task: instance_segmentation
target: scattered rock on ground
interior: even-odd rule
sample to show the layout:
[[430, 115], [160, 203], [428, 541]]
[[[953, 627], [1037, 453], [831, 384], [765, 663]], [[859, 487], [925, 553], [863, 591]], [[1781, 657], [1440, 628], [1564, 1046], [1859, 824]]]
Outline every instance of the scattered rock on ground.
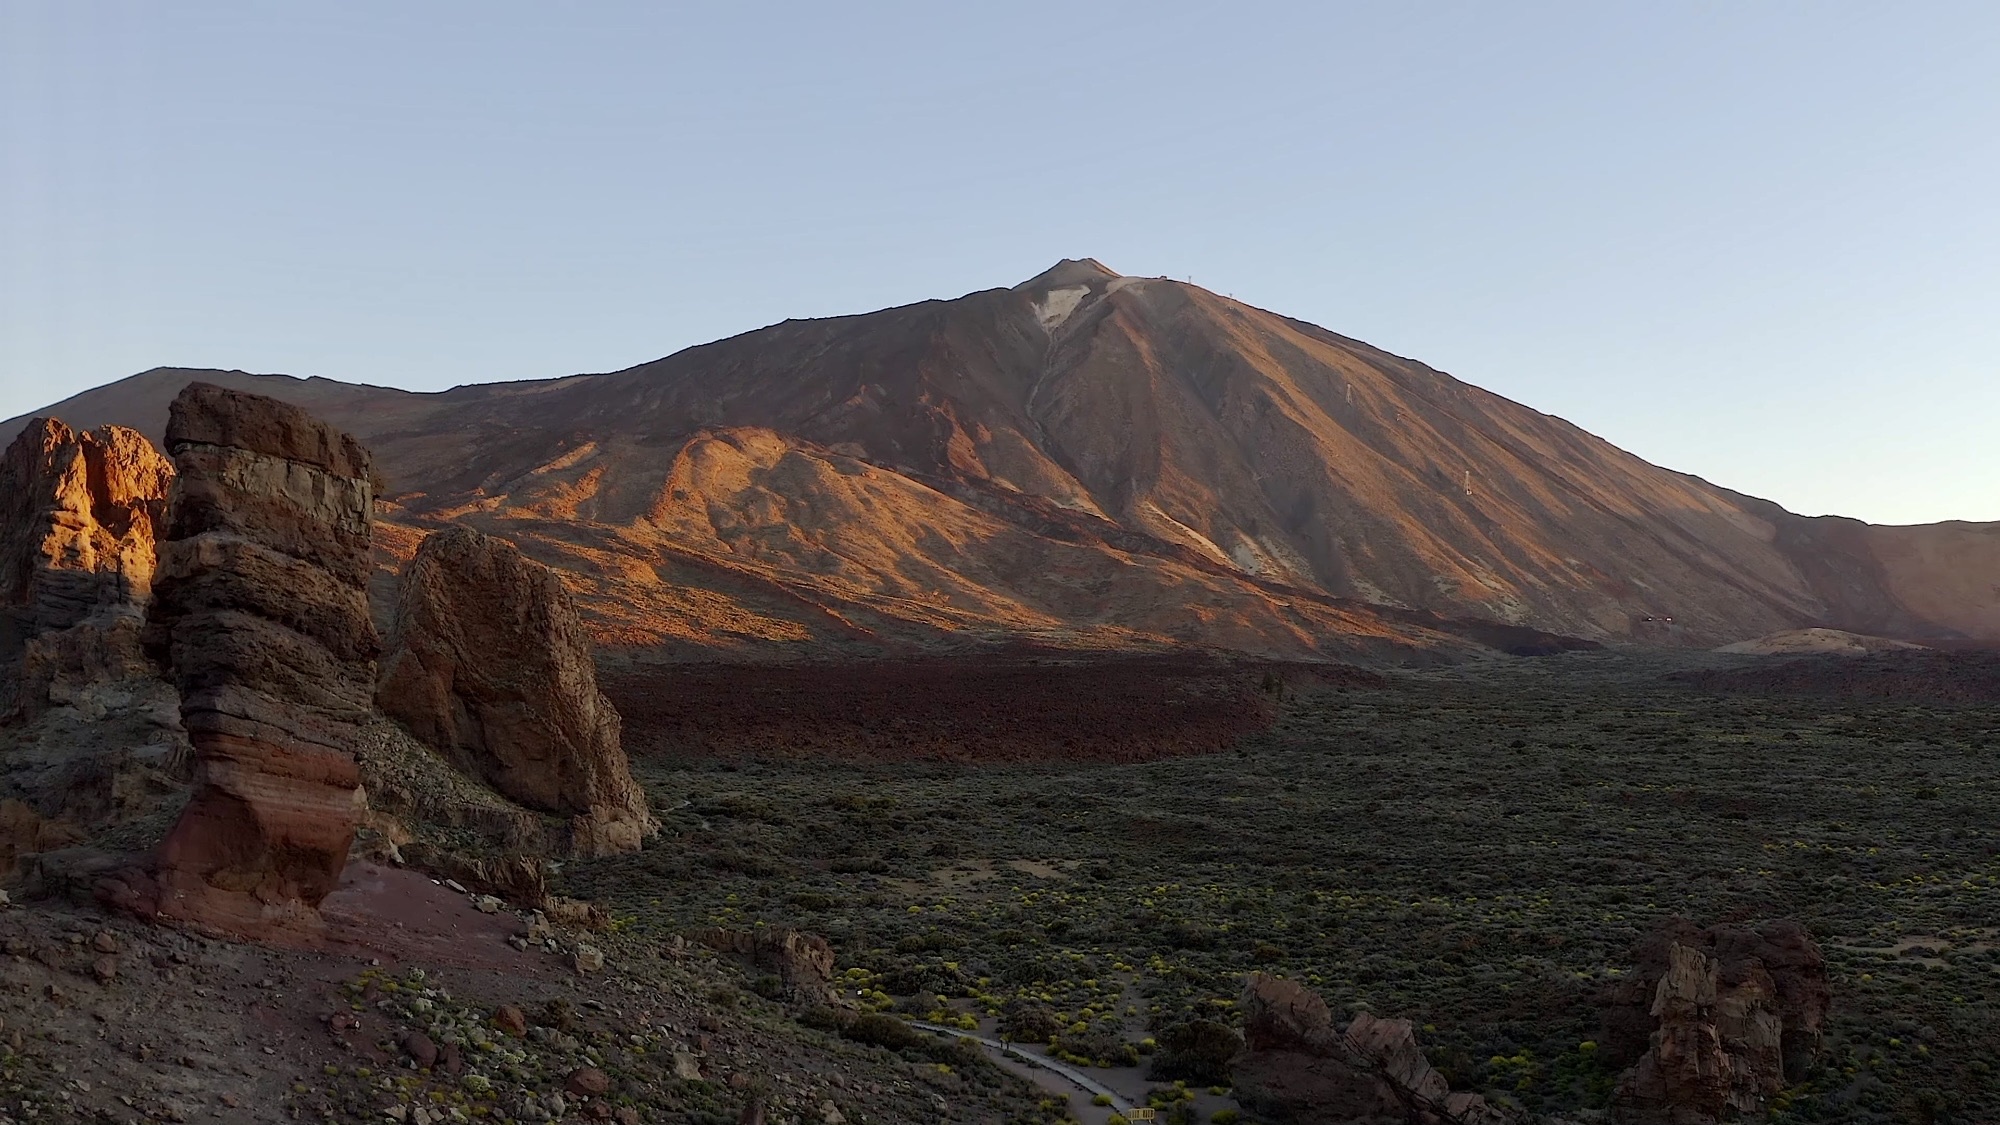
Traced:
[[527, 1031], [527, 1021], [522, 1009], [515, 1005], [507, 1004], [496, 1009], [493, 1019], [495, 1026], [504, 1033], [514, 1038], [526, 1037]]

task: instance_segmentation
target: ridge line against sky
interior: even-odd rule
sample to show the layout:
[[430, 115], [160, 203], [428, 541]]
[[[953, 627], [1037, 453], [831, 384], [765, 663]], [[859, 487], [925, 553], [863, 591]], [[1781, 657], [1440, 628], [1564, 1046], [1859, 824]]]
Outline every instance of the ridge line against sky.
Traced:
[[0, 2], [0, 393], [0, 417], [23, 413], [155, 365], [217, 366], [421, 388], [621, 368], [787, 318], [847, 314], [1016, 283], [1063, 257], [1092, 256], [1133, 275], [1171, 275], [1404, 355], [1585, 429], [1653, 462], [1799, 510], [1902, 523], [2000, 514], [2000, 67], [2000, 7], [1948, 2], [1890, 11], [1849, 3], [1617, 10], [1582, 4], [1432, 7], [1108, 5], [945, 11], [918, 5], [754, 5], [700, 12], [606, 3], [577, 15], [526, 4], [349, 5], [321, 12], [232, 3]]

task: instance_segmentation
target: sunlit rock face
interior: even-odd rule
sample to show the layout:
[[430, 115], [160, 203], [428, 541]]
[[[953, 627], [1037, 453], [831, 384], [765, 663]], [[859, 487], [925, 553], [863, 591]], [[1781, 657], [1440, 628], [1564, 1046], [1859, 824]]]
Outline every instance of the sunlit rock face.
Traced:
[[171, 464], [140, 433], [117, 425], [81, 432], [54, 418], [36, 418], [0, 454], [0, 663], [10, 665], [0, 700], [0, 717], [28, 718], [49, 706], [52, 689], [60, 702], [95, 685], [146, 673], [138, 645], [138, 624], [151, 591], [156, 559], [155, 540], [174, 472]]

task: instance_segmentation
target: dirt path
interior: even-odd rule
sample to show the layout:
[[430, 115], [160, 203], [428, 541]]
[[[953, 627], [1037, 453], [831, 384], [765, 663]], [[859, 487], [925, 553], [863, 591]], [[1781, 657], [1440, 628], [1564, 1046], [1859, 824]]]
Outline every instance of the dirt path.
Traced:
[[1124, 1113], [1136, 1107], [1126, 1097], [1075, 1068], [1033, 1053], [1012, 1044], [936, 1024], [912, 1020], [911, 1026], [938, 1034], [951, 1036], [972, 1041], [1009, 1059], [1056, 1074], [1090, 1095], [1108, 1097], [1112, 1102], [1112, 1109]]

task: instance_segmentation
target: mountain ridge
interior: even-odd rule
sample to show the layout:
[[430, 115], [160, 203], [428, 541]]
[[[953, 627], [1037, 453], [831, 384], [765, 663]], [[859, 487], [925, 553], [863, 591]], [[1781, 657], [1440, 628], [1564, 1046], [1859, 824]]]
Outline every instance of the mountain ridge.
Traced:
[[[1067, 259], [1021, 284], [849, 316], [779, 322], [615, 372], [418, 393], [317, 379], [156, 369], [50, 407], [72, 425], [125, 424], [157, 436], [170, 394], [195, 377], [231, 380], [313, 409], [371, 445], [386, 477], [389, 519], [413, 528], [457, 520], [508, 536], [567, 573], [608, 633], [641, 645], [712, 644], [719, 635], [872, 644], [889, 638], [1044, 637], [1086, 646], [1191, 643], [1282, 655], [1335, 654], [1386, 628], [1374, 606], [1514, 625], [1606, 641], [1712, 645], [1813, 625], [1912, 639], [2000, 640], [2000, 525], [1961, 522], [1884, 528], [1838, 517], [1811, 517], [1645, 461], [1571, 424], [1361, 341], [1168, 279], [1123, 277], [1093, 259]], [[658, 600], [644, 614], [617, 609], [633, 598]]]

